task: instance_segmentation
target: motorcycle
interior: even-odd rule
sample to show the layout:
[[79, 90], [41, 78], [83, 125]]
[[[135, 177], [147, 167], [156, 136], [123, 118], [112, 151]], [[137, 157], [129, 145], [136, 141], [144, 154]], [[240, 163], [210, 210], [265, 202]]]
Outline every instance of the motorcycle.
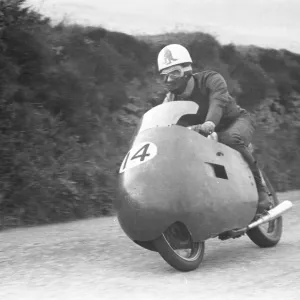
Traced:
[[280, 203], [272, 186], [265, 173], [261, 171], [273, 207], [263, 215], [257, 216], [258, 195], [254, 178], [250, 169], [238, 151], [218, 142], [216, 132], [208, 137], [188, 129], [190, 125], [197, 124], [197, 113], [200, 107], [193, 101], [174, 101], [155, 106], [143, 115], [133, 137], [130, 149], [124, 158], [118, 172], [119, 180], [118, 194], [113, 204], [121, 227], [126, 234], [134, 243], [148, 250], [158, 252], [165, 261], [174, 268], [180, 271], [192, 271], [199, 267], [204, 257], [205, 241], [211, 238], [218, 238], [222, 240], [240, 237], [246, 234], [258, 247], [273, 247], [280, 241], [282, 233], [282, 214], [292, 207], [292, 203], [287, 200]]

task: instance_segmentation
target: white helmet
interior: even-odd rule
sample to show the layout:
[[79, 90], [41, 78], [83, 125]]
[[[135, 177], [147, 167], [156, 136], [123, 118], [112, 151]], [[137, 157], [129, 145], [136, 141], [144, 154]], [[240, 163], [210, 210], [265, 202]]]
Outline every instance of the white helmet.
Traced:
[[184, 47], [178, 44], [170, 44], [162, 49], [159, 53], [157, 58], [158, 68], [159, 72], [163, 69], [179, 64], [186, 63], [192, 63], [192, 60], [190, 55], [187, 49]]

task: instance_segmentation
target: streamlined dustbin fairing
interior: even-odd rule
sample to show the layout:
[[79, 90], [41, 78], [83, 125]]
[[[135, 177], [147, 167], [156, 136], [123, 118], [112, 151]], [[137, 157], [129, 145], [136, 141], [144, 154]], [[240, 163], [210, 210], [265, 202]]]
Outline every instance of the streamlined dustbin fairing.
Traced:
[[[161, 104], [151, 109], [142, 117], [130, 149], [123, 161], [119, 170], [119, 187], [118, 196], [114, 203], [120, 225], [129, 238], [141, 246], [154, 251], [158, 251], [165, 260], [178, 270], [187, 271], [194, 269], [199, 265], [203, 257], [204, 247], [204, 241], [210, 238], [227, 234], [229, 238], [237, 230], [245, 229], [255, 217], [258, 200], [258, 194], [253, 176], [247, 164], [243, 159], [240, 153], [225, 145], [191, 130], [186, 127], [197, 123], [197, 112], [200, 108], [196, 103], [188, 101], [175, 101]], [[282, 219], [275, 220], [277, 226], [273, 226], [277, 232], [274, 243], [280, 240]], [[189, 245], [190, 253], [187, 258], [178, 252], [188, 249]]]

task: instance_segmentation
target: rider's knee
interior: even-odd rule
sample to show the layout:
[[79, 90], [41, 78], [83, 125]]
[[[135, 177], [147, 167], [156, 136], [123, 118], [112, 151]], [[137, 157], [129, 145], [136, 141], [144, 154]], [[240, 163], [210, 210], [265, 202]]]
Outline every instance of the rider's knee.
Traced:
[[244, 141], [242, 137], [239, 133], [233, 132], [227, 132], [225, 133], [224, 133], [219, 136], [219, 140], [220, 142], [232, 147], [237, 146], [243, 145], [244, 143]]

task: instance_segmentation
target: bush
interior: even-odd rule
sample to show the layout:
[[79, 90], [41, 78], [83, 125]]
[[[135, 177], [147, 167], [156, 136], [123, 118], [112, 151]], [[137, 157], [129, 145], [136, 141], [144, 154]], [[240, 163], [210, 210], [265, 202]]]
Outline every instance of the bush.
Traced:
[[[136, 38], [132, 36], [99, 28], [60, 24], [51, 27], [49, 20], [25, 7], [25, 0], [0, 0], [0, 156], [0, 223], [3, 228], [12, 226], [40, 224], [110, 214], [112, 210], [111, 204], [116, 188], [116, 169], [127, 150], [138, 119], [147, 109], [160, 103], [166, 91], [157, 78], [156, 57], [159, 50], [168, 43], [181, 43], [190, 50], [196, 71], [208, 68], [218, 71], [225, 77], [231, 92], [242, 106], [256, 110], [259, 128], [266, 128], [266, 132], [256, 134], [255, 140], [268, 174], [278, 190], [300, 187], [298, 173], [300, 158], [298, 152], [300, 136], [297, 118], [300, 112], [299, 93], [300, 56], [290, 52], [256, 48], [238, 50], [234, 45], [221, 46], [214, 37], [203, 33], [180, 33]], [[268, 104], [270, 94], [279, 96]]]
[[[115, 188], [115, 169], [121, 155], [117, 150], [126, 140], [115, 116], [123, 105], [129, 101], [125, 86], [134, 78], [143, 76], [148, 63], [142, 52], [149, 53], [149, 47], [129, 36], [88, 28], [61, 25], [54, 27], [50, 26], [48, 20], [24, 7], [24, 1], [1, 1], [0, 5], [3, 11], [4, 25], [1, 34], [0, 45], [3, 50], [0, 56], [1, 79], [0, 102], [1, 113], [0, 166], [1, 210], [0, 208], [1, 223], [2, 227], [21, 225], [46, 223], [107, 214], [111, 213], [111, 202]], [[133, 55], [130, 49], [135, 49], [140, 46]]]

